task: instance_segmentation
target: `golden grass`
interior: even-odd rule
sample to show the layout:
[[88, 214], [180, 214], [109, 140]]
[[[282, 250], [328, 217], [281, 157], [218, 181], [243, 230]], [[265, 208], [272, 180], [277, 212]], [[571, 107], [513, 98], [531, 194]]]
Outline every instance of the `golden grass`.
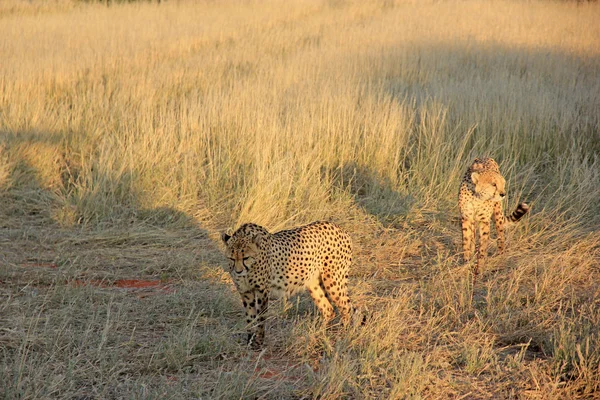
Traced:
[[[600, 394], [600, 234], [600, 7], [596, 3], [491, 1], [252, 1], [138, 3], [107, 6], [60, 1], [36, 2], [5, 1], [0, 6], [0, 283], [0, 381], [6, 383], [0, 392], [8, 398], [592, 398]], [[371, 316], [367, 327], [323, 331], [308, 296], [293, 299], [269, 324], [267, 350], [256, 354], [241, 346], [242, 310], [219, 253], [218, 232], [251, 221], [276, 230], [319, 219], [334, 220], [352, 233], [357, 261], [351, 274], [351, 296]], [[491, 259], [475, 289], [457, 256], [460, 237], [456, 204], [458, 185], [464, 169], [475, 156], [494, 156], [509, 181], [509, 209], [524, 199], [533, 205], [532, 214], [508, 233], [508, 253]], [[106, 287], [73, 285], [73, 281], [157, 277], [175, 287], [174, 293], [152, 294]]]

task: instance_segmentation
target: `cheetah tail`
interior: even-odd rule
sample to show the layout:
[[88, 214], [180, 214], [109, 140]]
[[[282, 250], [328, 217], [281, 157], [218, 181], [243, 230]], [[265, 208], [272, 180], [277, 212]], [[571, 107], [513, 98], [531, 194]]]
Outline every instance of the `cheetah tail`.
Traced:
[[530, 208], [528, 204], [524, 203], [520, 203], [517, 207], [510, 215], [506, 217], [507, 220], [512, 223], [517, 222], [526, 214], [527, 214]]

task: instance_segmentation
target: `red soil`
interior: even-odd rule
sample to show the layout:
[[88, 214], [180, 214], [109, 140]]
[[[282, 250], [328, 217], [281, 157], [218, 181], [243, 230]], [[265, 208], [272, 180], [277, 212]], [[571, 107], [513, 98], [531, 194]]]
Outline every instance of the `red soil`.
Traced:
[[163, 282], [159, 280], [149, 280], [127, 279], [119, 280], [114, 282], [112, 286], [123, 288], [150, 288], [163, 287], [165, 286]]
[[134, 291], [139, 290], [144, 290], [145, 294], [138, 294], [138, 297], [145, 297], [149, 294], [156, 294], [160, 293], [162, 294], [173, 293], [174, 289], [166, 282], [159, 280], [124, 279], [118, 280], [112, 282], [101, 280], [89, 280], [75, 279], [68, 282], [74, 286], [91, 286], [103, 288], [113, 288], [126, 289]]
[[57, 264], [49, 262], [50, 263], [40, 262], [32, 262], [30, 263], [24, 263], [18, 264], [22, 267], [27, 267], [46, 268], [58, 268]]

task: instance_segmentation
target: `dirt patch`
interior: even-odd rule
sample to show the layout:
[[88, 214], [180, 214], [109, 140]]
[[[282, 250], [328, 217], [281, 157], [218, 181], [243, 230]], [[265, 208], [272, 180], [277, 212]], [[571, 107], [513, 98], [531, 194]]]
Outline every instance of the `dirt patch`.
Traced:
[[141, 298], [158, 294], [170, 294], [175, 292], [175, 288], [170, 282], [161, 280], [128, 279], [122, 279], [113, 281], [97, 280], [89, 280], [75, 279], [68, 282], [70, 284], [77, 287], [84, 286], [91, 286], [106, 289], [115, 289], [134, 293]]
[[56, 263], [48, 262], [26, 262], [28, 263], [23, 263], [19, 264], [19, 266], [27, 268], [48, 268], [55, 269], [59, 267]]

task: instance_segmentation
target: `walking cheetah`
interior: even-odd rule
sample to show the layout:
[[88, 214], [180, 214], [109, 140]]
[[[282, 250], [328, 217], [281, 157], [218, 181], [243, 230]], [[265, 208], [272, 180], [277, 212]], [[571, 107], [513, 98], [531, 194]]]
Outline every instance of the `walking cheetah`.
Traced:
[[465, 262], [470, 261], [475, 251], [475, 238], [476, 222], [479, 226], [479, 250], [477, 254], [477, 262], [473, 272], [473, 278], [474, 282], [487, 257], [487, 250], [490, 232], [490, 222], [493, 213], [497, 234], [498, 253], [503, 253], [505, 243], [504, 232], [505, 225], [519, 221], [529, 210], [529, 206], [525, 203], [520, 203], [512, 214], [505, 216], [502, 210], [501, 201], [505, 196], [505, 180], [501, 174], [497, 163], [491, 158], [476, 159], [467, 170], [461, 182], [459, 194], [459, 207], [461, 216], [463, 257]]
[[350, 320], [353, 308], [347, 293], [348, 271], [352, 262], [351, 238], [347, 233], [333, 223], [325, 222], [315, 222], [304, 226], [271, 234], [265, 228], [251, 223], [243, 225], [232, 235], [222, 234], [222, 240], [226, 246], [226, 254], [230, 261], [230, 273], [238, 291], [241, 295], [246, 314], [246, 321], [251, 328], [248, 334], [248, 344], [256, 348], [262, 346], [264, 339], [264, 316], [269, 300], [290, 296], [306, 288], [327, 322], [335, 315], [330, 299], [340, 310], [344, 324]]

